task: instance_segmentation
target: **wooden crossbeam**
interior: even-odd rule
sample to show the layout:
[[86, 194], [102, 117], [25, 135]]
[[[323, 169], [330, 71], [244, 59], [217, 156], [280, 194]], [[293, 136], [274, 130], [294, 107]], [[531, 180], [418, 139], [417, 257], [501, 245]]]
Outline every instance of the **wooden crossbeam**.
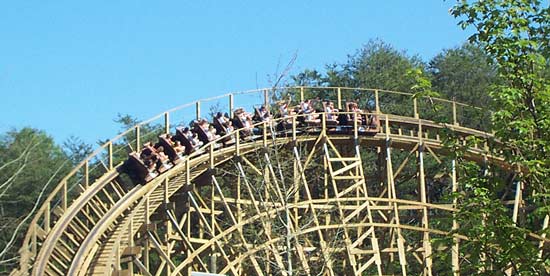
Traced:
[[[361, 163], [361, 160], [359, 156], [359, 150], [357, 147], [356, 150], [353, 163], [349, 164], [345, 164], [344, 167], [335, 171], [332, 166], [332, 162], [327, 162], [328, 170], [332, 180], [332, 185], [337, 198], [354, 190], [354, 188], [362, 187], [366, 196], [367, 192], [365, 185]], [[352, 268], [355, 275], [359, 274], [368, 267], [359, 267], [353, 253], [353, 242], [351, 241], [351, 237], [346, 228], [344, 228], [344, 234], [348, 260]], [[341, 192], [338, 191], [338, 185], [337, 180], [333, 177], [350, 170], [350, 174], [354, 174], [361, 177], [356, 178], [356, 183], [350, 186], [351, 189], [348, 188]], [[370, 231], [370, 232], [374, 255], [376, 260], [378, 275], [382, 275], [382, 271], [380, 258], [380, 254], [376, 237], [375, 236], [374, 231]], [[345, 224], [349, 219], [345, 217], [340, 202], [337, 200], [338, 212], [341, 220]], [[370, 203], [366, 200], [365, 208], [367, 208], [367, 212], [370, 222], [372, 222], [372, 215], [369, 208]], [[326, 160], [331, 160], [327, 144], [324, 145], [325, 156]], [[338, 152], [332, 143], [329, 143], [334, 151]], [[343, 157], [338, 153], [337, 155], [340, 160], [337, 161], [342, 161]], [[359, 189], [356, 189], [357, 193], [361, 193]], [[355, 172], [351, 170], [356, 169]]]

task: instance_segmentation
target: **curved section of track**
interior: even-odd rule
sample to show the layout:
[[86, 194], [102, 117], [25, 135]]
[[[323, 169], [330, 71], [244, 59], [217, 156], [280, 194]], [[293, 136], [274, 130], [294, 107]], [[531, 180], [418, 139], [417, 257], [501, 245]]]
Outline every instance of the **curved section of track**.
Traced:
[[[104, 174], [88, 186], [88, 159], [79, 167], [85, 170], [85, 184], [72, 200], [67, 190], [67, 178], [56, 188], [31, 225], [22, 253], [21, 269], [13, 274], [22, 274], [32, 270], [33, 275], [108, 275], [139, 272], [144, 275], [187, 275], [192, 271], [215, 272], [232, 275], [253, 274], [284, 274], [291, 270], [305, 275], [324, 274], [332, 275], [351, 274], [425, 273], [430, 275], [443, 268], [432, 260], [432, 252], [446, 250], [453, 255], [452, 262], [442, 266], [449, 271], [459, 268], [458, 237], [447, 247], [432, 249], [432, 236], [444, 236], [456, 226], [447, 222], [453, 211], [453, 203], [430, 195], [430, 183], [426, 182], [426, 174], [432, 173], [434, 179], [444, 179], [449, 191], [456, 191], [458, 186], [454, 160], [450, 164], [442, 158], [447, 154], [443, 141], [449, 131], [460, 137], [475, 136], [481, 141], [491, 141], [491, 134], [453, 124], [443, 124], [417, 118], [379, 113], [378, 91], [375, 91], [377, 116], [381, 118], [381, 132], [374, 135], [366, 135], [357, 124], [345, 129], [329, 127], [323, 123], [317, 126], [298, 125], [299, 115], [284, 119], [292, 122], [285, 131], [275, 131], [277, 121], [257, 123], [261, 135], [243, 141], [241, 129], [227, 135], [236, 137], [236, 144], [216, 150], [215, 144], [227, 137], [220, 137], [149, 183], [129, 188], [123, 184], [113, 160], [113, 140], [103, 146], [108, 156]], [[501, 157], [491, 155], [486, 144], [471, 144], [463, 157], [478, 162], [486, 162], [509, 169]], [[396, 191], [402, 188], [396, 177], [408, 169], [409, 159], [414, 160], [416, 173], [412, 176], [419, 185], [401, 199]], [[443, 177], [424, 168], [427, 161], [445, 168]], [[170, 129], [168, 121], [170, 112], [158, 116], [164, 117], [166, 133]], [[138, 149], [140, 143], [139, 126], [124, 133], [136, 132]], [[519, 207], [517, 199], [510, 202], [515, 213]], [[230, 110], [233, 104], [233, 94], [229, 94]], [[196, 102], [196, 113], [199, 118], [200, 104]], [[268, 91], [262, 90], [266, 104]]]

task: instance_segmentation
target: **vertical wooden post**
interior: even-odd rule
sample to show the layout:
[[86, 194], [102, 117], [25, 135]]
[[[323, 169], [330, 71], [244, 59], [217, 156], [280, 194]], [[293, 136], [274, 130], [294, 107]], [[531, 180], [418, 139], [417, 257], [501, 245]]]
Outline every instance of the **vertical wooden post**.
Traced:
[[[385, 115], [385, 127], [386, 149], [386, 169], [387, 187], [388, 199], [397, 199], [396, 187], [395, 186], [394, 174], [391, 155], [391, 144], [390, 135], [391, 131], [389, 125], [389, 120], [388, 115]], [[399, 263], [400, 261], [402, 275], [407, 275], [407, 269], [406, 250], [404, 240], [401, 233], [399, 214], [399, 209], [395, 201], [392, 205], [396, 224], [397, 224], [396, 230], [398, 253]]]
[[236, 149], [235, 151], [237, 156], [240, 156], [240, 130], [236, 129], [238, 130], [234, 133], [236, 134], [235, 137], [235, 149]]
[[[299, 187], [301, 179], [300, 174], [300, 172], [298, 164], [299, 160], [295, 157], [293, 161], [293, 176], [292, 187], [288, 187], [288, 190], [292, 190], [296, 187]], [[300, 199], [300, 193], [296, 191], [293, 195], [294, 201], [293, 215], [296, 219], [296, 220], [293, 225], [294, 229], [298, 229], [299, 227], [299, 217], [298, 208], [296, 208]], [[288, 202], [284, 203], [288, 205]]]
[[190, 180], [190, 170], [189, 159], [187, 158], [185, 162], [186, 164], [185, 163], [186, 171], [186, 185], [191, 185]]
[[[324, 199], [327, 201], [325, 202], [329, 202], [329, 183], [328, 162], [329, 162], [327, 158], [326, 153], [324, 157], [323, 157], [324, 177]], [[331, 218], [330, 216], [330, 212], [326, 212], [325, 219], [325, 225], [330, 225]]]
[[89, 161], [88, 158], [85, 162], [84, 167], [84, 187], [87, 189], [89, 185]]
[[416, 98], [413, 98], [413, 106], [414, 118], [418, 119], [419, 117], [418, 111], [417, 100]]
[[[375, 105], [376, 113], [379, 114], [381, 112], [380, 108], [379, 99], [379, 92], [376, 88], [375, 93]], [[386, 118], [387, 120], [387, 117]]]
[[229, 94], [229, 114], [228, 114], [231, 119], [233, 118], [234, 102], [234, 96], [233, 94]]
[[517, 224], [517, 220], [520, 206], [522, 200], [522, 196], [523, 186], [521, 181], [517, 181], [516, 186], [516, 192], [515, 196], [513, 212], [513, 216], [512, 218], [514, 223]]
[[386, 140], [387, 140], [391, 139], [389, 138], [389, 134], [391, 133], [389, 126], [389, 124], [388, 115], [385, 115], [384, 118], [384, 127], [383, 127]]
[[[237, 193], [236, 197], [237, 199], [236, 203], [237, 215], [237, 224], [240, 225], [241, 219], [242, 219], [241, 196], [241, 176], [239, 173], [237, 176], [237, 189], [236, 193]], [[238, 226], [240, 227], [238, 228], [242, 228], [242, 226]]]
[[[242, 217], [241, 204], [241, 177], [240, 172], [238, 175], [237, 173], [236, 190], [236, 213], [237, 211], [236, 218], [236, 225], [240, 225], [237, 227], [239, 227], [238, 231], [242, 231], [241, 221]], [[242, 271], [242, 262], [239, 262], [238, 266], [238, 270]], [[239, 251], [238, 256], [239, 258], [243, 254]]]
[[[459, 239], [456, 237], [453, 238], [452, 255], [452, 270], [454, 276], [459, 276], [460, 267], [460, 263], [459, 256], [460, 258], [459, 249]], [[452, 192], [454, 193], [458, 192], [458, 188], [456, 164], [456, 160], [454, 158], [451, 162], [452, 178]], [[455, 231], [459, 228], [459, 226], [457, 221], [454, 217], [453, 220], [452, 230]], [[457, 199], [455, 197], [453, 200], [453, 207], [456, 208], [458, 203]]]
[[[271, 202], [270, 199], [270, 195], [269, 191], [273, 188], [270, 187], [271, 185], [269, 165], [265, 165], [262, 169], [263, 170], [262, 175], [263, 173], [263, 180], [265, 184], [264, 195], [263, 194], [264, 198], [263, 201], [266, 202]], [[265, 230], [267, 234], [267, 236], [271, 236], [272, 234], [272, 224], [271, 220], [269, 220], [265, 222]], [[270, 275], [272, 274], [270, 268], [270, 266], [267, 266], [266, 274]], [[266, 259], [271, 259], [269, 252], [266, 252]], [[266, 158], [269, 158], [267, 153], [265, 153]], [[276, 200], [275, 198], [274, 201]]]
[[267, 146], [267, 121], [264, 121], [263, 124], [263, 129], [262, 133], [263, 139], [263, 145], [265, 149]]
[[326, 136], [326, 125], [327, 115], [324, 110], [322, 114], [321, 112], [321, 125], [322, 123], [321, 134], [322, 136]]
[[[149, 238], [146, 238], [145, 241], [143, 258], [144, 264], [147, 270], [151, 269], [150, 268], [149, 250], [150, 244]], [[145, 201], [144, 219], [146, 227], [146, 231], [150, 222], [149, 219], [150, 214], [149, 213], [149, 206], [150, 202], [149, 201], [149, 197], [147, 197]]]
[[136, 141], [136, 152], [138, 152], [138, 154], [141, 150], [140, 132], [140, 125], [136, 125], [135, 131]]
[[112, 170], [113, 168], [113, 148], [112, 141], [109, 141], [108, 146], [108, 166], [109, 170]]
[[300, 87], [300, 102], [303, 102], [304, 100], [304, 87], [302, 87], [304, 86]]
[[31, 248], [32, 256], [36, 256], [37, 252], [37, 238], [36, 227], [33, 227], [32, 230], [33, 231], [31, 244]]
[[[425, 178], [424, 159], [423, 161], [424, 153], [423, 149], [424, 147], [422, 127], [422, 124], [420, 120], [418, 120], [418, 138], [419, 142], [418, 151], [418, 160], [419, 164], [418, 171], [420, 194], [420, 200], [423, 204], [427, 203], [427, 199]], [[431, 243], [430, 242], [429, 232], [423, 232], [424, 265], [424, 275], [432, 275]], [[428, 210], [425, 205], [422, 208], [422, 224], [424, 229], [429, 229]]]
[[457, 120], [457, 115], [456, 102], [454, 98], [453, 99], [452, 104], [453, 120], [453, 124], [458, 126], [459, 124]]
[[68, 201], [67, 194], [67, 180], [63, 180], [62, 193], [62, 208], [65, 212], [67, 209], [67, 205]]
[[[515, 197], [513, 210], [512, 219], [515, 225], [517, 225], [517, 220], [520, 206], [522, 199], [522, 194], [523, 186], [521, 181], [517, 181], [516, 184], [516, 192]], [[510, 266], [505, 272], [506, 275], [511, 275], [513, 274], [513, 270]]]
[[165, 134], [169, 134], [170, 132], [170, 120], [169, 116], [170, 118], [169, 112], [165, 112], [164, 117], [165, 130]]
[[49, 202], [45, 202], [46, 206], [46, 208], [44, 212], [44, 230], [47, 232], [51, 231], [50, 230], [50, 220], [51, 202], [47, 201]]
[[[544, 245], [545, 241], [543, 240], [542, 239], [539, 243], [539, 252], [538, 254], [539, 258], [542, 258], [544, 250]], [[550, 216], [548, 215], [546, 215], [543, 224], [542, 229], [543, 231], [547, 229], [549, 225]], [[544, 233], [540, 236], [544, 239], [547, 237], [546, 233]]]
[[[133, 238], [132, 232], [133, 234], [133, 217], [131, 217], [130, 220], [128, 228], [128, 246], [130, 247], [134, 247]], [[131, 261], [128, 264], [129, 275], [134, 275], [134, 266], [132, 262]]]
[[164, 207], [166, 208], [169, 206], [165, 205], [169, 202], [169, 192], [168, 188], [169, 184], [169, 180], [168, 177], [166, 177], [163, 182], [163, 199]]
[[358, 135], [358, 120], [358, 116], [360, 116], [360, 114], [356, 112], [354, 112], [352, 117], [354, 121], [353, 123], [354, 131], [354, 138], [357, 143]]
[[295, 141], [296, 141], [296, 115], [293, 115], [292, 118], [292, 140]]
[[269, 106], [269, 91], [268, 89], [264, 89], [263, 92], [264, 102], [264, 106], [268, 111], [268, 112], [270, 111]]
[[[186, 232], [187, 240], [191, 240], [191, 233], [192, 235], [191, 226], [192, 221], [191, 216], [191, 208], [188, 207], [186, 213], [187, 214], [185, 226], [186, 226]], [[187, 275], [191, 275], [192, 268], [192, 264], [189, 264], [187, 267]], [[189, 256], [192, 252], [190, 248], [188, 246], [187, 248], [187, 256]], [[190, 192], [187, 193], [190, 195]], [[189, 181], [188, 184], [189, 185], [190, 185]]]
[[341, 89], [339, 86], [337, 89], [337, 101], [338, 101], [337, 103], [339, 111], [343, 110], [342, 109], [342, 98]]
[[[166, 232], [164, 236], [165, 236], [165, 254], [169, 261], [171, 254], [170, 235], [172, 232], [171, 224], [170, 220], [166, 220], [165, 223]], [[166, 177], [163, 182], [163, 186], [164, 190], [163, 193], [163, 200], [165, 211], [166, 212], [168, 211], [169, 193], [168, 187], [169, 185], [169, 181], [168, 177]], [[170, 265], [166, 265], [166, 269], [167, 275], [171, 275], [171, 267]], [[129, 274], [132, 275], [134, 274]]]
[[209, 149], [209, 156], [210, 168], [213, 169], [214, 167], [214, 153], [215, 143], [211, 143]]
[[200, 101], [197, 101], [196, 104], [196, 118], [198, 121], [201, 117], [201, 105]]

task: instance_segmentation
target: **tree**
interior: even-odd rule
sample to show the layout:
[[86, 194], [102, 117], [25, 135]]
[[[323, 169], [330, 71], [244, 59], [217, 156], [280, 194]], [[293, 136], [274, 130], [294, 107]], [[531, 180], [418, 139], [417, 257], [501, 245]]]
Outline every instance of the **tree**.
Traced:
[[488, 92], [490, 86], [496, 83], [496, 70], [490, 62], [489, 58], [482, 48], [477, 45], [465, 42], [462, 46], [445, 50], [436, 56], [429, 62], [428, 69], [431, 76], [433, 89], [439, 92], [449, 99], [455, 99], [460, 102], [471, 104], [477, 106], [489, 106], [491, 99]]
[[[464, 173], [471, 176], [472, 181], [464, 192], [469, 195], [464, 200], [457, 218], [462, 218], [460, 232], [470, 236], [466, 246], [478, 247], [487, 257], [478, 259], [468, 258], [470, 266], [487, 275], [492, 275], [506, 271], [519, 275], [539, 275], [548, 273], [549, 260], [545, 256], [539, 257], [533, 243], [525, 242], [525, 232], [520, 226], [535, 229], [550, 212], [548, 205], [548, 190], [550, 186], [550, 112], [550, 81], [547, 77], [550, 48], [550, 8], [544, 8], [539, 0], [486, 0], [472, 2], [459, 0], [452, 10], [453, 15], [460, 18], [459, 24], [464, 28], [473, 28], [475, 32], [470, 38], [471, 42], [481, 45], [495, 65], [500, 82], [490, 87], [490, 95], [494, 103], [495, 112], [492, 119], [493, 127], [500, 146], [494, 152], [504, 152], [506, 160], [510, 165], [519, 168], [515, 181], [525, 182], [527, 200], [535, 210], [522, 226], [512, 220], [498, 219], [499, 210], [505, 209], [498, 196], [498, 191], [492, 190], [497, 179], [491, 172], [479, 176], [479, 170], [464, 169]], [[475, 222], [471, 216], [463, 216], [464, 212], [474, 213], [473, 209], [488, 221], [492, 218], [498, 218], [490, 223], [495, 227], [485, 227], [482, 222]], [[498, 255], [498, 259], [490, 258]], [[496, 231], [501, 229], [508, 231]]]
[[84, 142], [79, 138], [75, 136], [70, 136], [63, 144], [63, 148], [65, 153], [71, 160], [73, 165], [76, 166], [89, 155], [93, 152], [92, 146]]
[[56, 145], [52, 138], [42, 131], [30, 128], [24, 128], [20, 130], [11, 130], [0, 138], [0, 212], [1, 221], [0, 226], [0, 273], [10, 271], [17, 261], [18, 255], [17, 251], [23, 238], [28, 224], [34, 213], [51, 190], [69, 170], [71, 166], [70, 160], [60, 147]]
[[[433, 89], [441, 93], [443, 98], [454, 99], [457, 101], [479, 107], [489, 108], [492, 102], [489, 92], [490, 86], [496, 84], [498, 80], [495, 67], [492, 63], [489, 57], [482, 48], [474, 44], [466, 43], [461, 46], [445, 50], [432, 59], [429, 63], [428, 71], [432, 81]], [[478, 129], [488, 130], [490, 126], [489, 112], [487, 110], [467, 109], [460, 109], [459, 107], [458, 112], [460, 119], [466, 126]]]
[[353, 55], [348, 56], [348, 62], [340, 65], [334, 64], [327, 66], [327, 73], [326, 82], [331, 86], [363, 87], [402, 91], [407, 91], [411, 85], [412, 81], [405, 77], [408, 70], [418, 67], [423, 68], [425, 67], [421, 60], [418, 56], [409, 56], [403, 51], [399, 51], [390, 45], [380, 40], [371, 40]]
[[299, 86], [311, 86], [313, 87], [322, 86], [326, 83], [322, 75], [316, 70], [305, 69], [304, 71], [297, 74], [298, 75], [291, 76], [292, 82], [293, 80], [294, 85]]
[[[407, 92], [415, 83], [415, 79], [406, 73], [413, 69], [418, 69], [424, 72], [426, 65], [418, 56], [410, 56], [404, 51], [399, 51], [389, 44], [379, 40], [370, 40], [353, 55], [349, 55], [346, 62], [326, 65], [325, 69], [326, 73], [322, 74], [315, 70], [308, 69], [292, 77], [293, 85], [304, 86], [312, 85], [319, 86], [372, 88]], [[406, 115], [411, 114], [402, 114], [403, 109], [409, 111], [410, 108], [403, 108], [403, 96], [385, 94], [380, 96], [380, 104], [384, 112]], [[346, 90], [342, 95], [343, 101], [354, 101], [359, 103], [362, 108], [373, 108], [373, 96], [361, 92]], [[329, 91], [318, 90], [320, 91], [306, 91], [305, 98], [317, 97], [328, 100], [336, 100], [336, 94]]]

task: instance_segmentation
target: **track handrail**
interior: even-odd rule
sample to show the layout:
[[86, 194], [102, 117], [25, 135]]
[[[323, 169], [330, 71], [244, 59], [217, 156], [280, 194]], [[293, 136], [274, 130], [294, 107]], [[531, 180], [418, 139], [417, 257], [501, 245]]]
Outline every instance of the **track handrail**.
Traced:
[[[214, 151], [213, 148], [215, 144], [224, 140], [224, 138], [231, 136], [236, 136], [245, 131], [245, 129], [236, 129], [236, 130], [218, 138], [202, 146], [200, 150], [193, 153], [185, 157], [182, 163], [178, 164], [177, 168], [172, 168], [170, 173], [166, 173], [156, 178], [152, 182], [147, 184], [140, 193], [135, 195], [143, 195], [142, 199], [146, 197], [162, 183], [176, 171], [181, 171], [185, 169], [185, 164], [199, 159], [196, 158], [202, 158], [199, 160], [203, 160], [214, 157], [208, 154], [218, 154], [218, 150]], [[401, 124], [409, 124], [409, 122], [401, 122], [404, 119], [410, 119], [410, 124], [414, 124], [416, 126], [424, 125], [429, 128], [434, 128], [435, 124], [441, 129], [449, 127], [451, 128], [454, 126], [446, 126], [425, 120], [417, 119], [412, 119], [404, 117], [400, 117], [389, 115], [381, 115], [385, 118], [381, 121], [391, 120], [400, 121]], [[75, 269], [79, 268], [87, 256], [89, 248], [80, 248], [76, 257], [71, 266], [71, 272], [75, 272]], [[296, 122], [296, 118], [308, 116], [303, 114], [298, 115], [294, 115], [287, 118], [280, 118], [276, 119], [271, 122], [259, 122], [252, 125], [255, 127], [262, 127], [266, 130], [268, 126], [274, 125], [283, 120], [291, 119]], [[255, 140], [251, 140], [251, 142], [262, 144], [262, 139], [266, 138], [266, 134]], [[473, 135], [473, 133], [466, 132], [463, 130], [458, 133]], [[352, 112], [343, 112], [337, 114], [357, 114]], [[455, 210], [452, 208], [448, 207], [437, 207], [449, 210]], [[490, 134], [480, 132], [479, 134], [490, 136]], [[138, 204], [144, 204], [141, 199]], [[267, 135], [274, 135], [270, 131]], [[132, 202], [138, 199], [136, 198], [132, 198]], [[326, 113], [318, 113], [322, 116]], [[355, 129], [359, 126], [355, 124]], [[97, 237], [101, 233], [96, 233]], [[120, 241], [120, 237], [115, 238]], [[286, 139], [291, 137], [282, 137]], [[105, 224], [101, 227], [107, 227]], [[127, 228], [125, 225], [123, 228]]]

